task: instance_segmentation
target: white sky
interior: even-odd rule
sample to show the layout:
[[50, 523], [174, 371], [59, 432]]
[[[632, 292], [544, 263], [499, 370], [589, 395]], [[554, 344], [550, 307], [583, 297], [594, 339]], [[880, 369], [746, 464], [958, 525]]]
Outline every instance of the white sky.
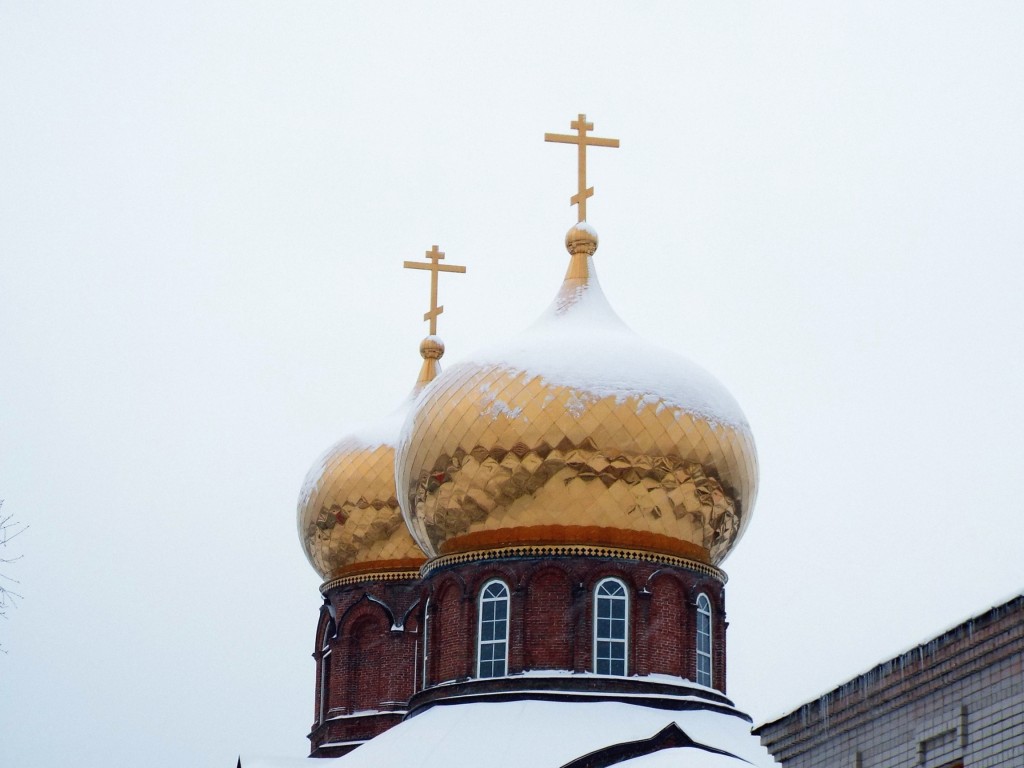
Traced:
[[567, 260], [561, 239], [574, 218], [575, 154], [541, 139], [583, 111], [623, 148], [592, 151], [590, 220], [602, 237], [596, 263], [609, 301], [637, 331], [709, 368], [739, 400], [758, 439], [762, 484], [752, 526], [729, 561], [729, 692], [759, 723], [1021, 588], [1021, 503], [1015, 493], [1024, 442], [1023, 286], [1024, 282], [1024, 6], [1018, 2], [561, 3], [107, 2], [2, 2], [0, 10], [0, 499], [31, 529], [17, 541], [23, 604], [0, 628], [0, 765], [16, 767], [74, 765], [231, 766], [238, 751], [303, 755], [313, 711], [313, 636], [320, 595], [295, 535], [294, 504], [307, 467], [356, 420], [392, 410], [415, 382], [428, 278], [400, 267], [436, 243], [469, 272], [441, 283], [447, 363], [528, 324], [554, 295]]

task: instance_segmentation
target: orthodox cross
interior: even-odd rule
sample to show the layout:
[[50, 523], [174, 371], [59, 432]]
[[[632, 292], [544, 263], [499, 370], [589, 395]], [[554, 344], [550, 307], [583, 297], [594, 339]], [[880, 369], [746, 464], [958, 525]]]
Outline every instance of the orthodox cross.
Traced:
[[545, 141], [551, 142], [577, 144], [578, 148], [578, 193], [570, 198], [570, 205], [578, 205], [578, 222], [586, 222], [586, 200], [594, 194], [594, 188], [586, 186], [586, 146], [619, 147], [619, 140], [589, 136], [587, 132], [593, 130], [593, 124], [586, 122], [585, 114], [579, 114], [577, 120], [571, 122], [570, 127], [578, 132], [576, 136], [572, 135], [545, 133]]
[[438, 245], [433, 245], [431, 250], [424, 253], [429, 263], [405, 261], [404, 268], [427, 270], [431, 271], [431, 308], [424, 316], [423, 320], [428, 320], [430, 324], [430, 335], [436, 335], [436, 319], [443, 311], [443, 306], [439, 306], [437, 302], [438, 284], [438, 272], [466, 273], [466, 266], [442, 265], [439, 261], [445, 257], [445, 253], [439, 251]]

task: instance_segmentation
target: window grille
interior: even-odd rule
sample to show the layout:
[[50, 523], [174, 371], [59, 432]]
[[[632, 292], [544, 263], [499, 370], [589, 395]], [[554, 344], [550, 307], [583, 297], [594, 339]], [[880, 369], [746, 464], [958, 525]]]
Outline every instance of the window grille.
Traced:
[[478, 677], [485, 678], [505, 676], [507, 669], [509, 598], [509, 589], [503, 582], [495, 580], [485, 584], [480, 594], [479, 607]]
[[594, 671], [599, 674], [617, 675], [626, 676], [628, 611], [628, 597], [625, 585], [617, 579], [605, 579], [599, 583], [595, 591], [594, 630]]

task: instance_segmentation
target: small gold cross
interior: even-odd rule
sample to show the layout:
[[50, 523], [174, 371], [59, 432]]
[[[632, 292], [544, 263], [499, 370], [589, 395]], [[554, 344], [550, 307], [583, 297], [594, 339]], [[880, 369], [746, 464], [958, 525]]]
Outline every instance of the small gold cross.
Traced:
[[438, 272], [466, 273], [466, 267], [454, 265], [441, 265], [439, 261], [445, 257], [444, 252], [440, 252], [437, 245], [433, 245], [431, 250], [424, 253], [430, 263], [423, 263], [404, 261], [404, 268], [427, 270], [431, 271], [431, 310], [424, 314], [424, 320], [428, 320], [430, 324], [430, 335], [436, 335], [436, 319], [443, 311], [443, 306], [437, 305], [438, 281]]
[[578, 193], [570, 198], [570, 205], [578, 205], [578, 222], [586, 222], [586, 200], [594, 194], [594, 188], [586, 186], [586, 146], [619, 147], [619, 140], [589, 136], [587, 132], [593, 130], [593, 124], [586, 122], [586, 115], [581, 113], [576, 120], [571, 122], [570, 127], [578, 131], [576, 136], [570, 135], [545, 133], [545, 141], [551, 142], [577, 144], [578, 148]]

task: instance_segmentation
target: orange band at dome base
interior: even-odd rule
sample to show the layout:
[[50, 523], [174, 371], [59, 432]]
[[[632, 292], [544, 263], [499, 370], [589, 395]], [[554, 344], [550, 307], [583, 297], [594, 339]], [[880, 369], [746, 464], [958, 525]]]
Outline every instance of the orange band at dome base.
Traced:
[[725, 583], [727, 577], [725, 573], [711, 564], [708, 550], [691, 543], [656, 533], [590, 526], [572, 526], [550, 525], [475, 532], [454, 538], [444, 543], [441, 554], [424, 565], [421, 572], [424, 576], [438, 568], [481, 559], [501, 559], [521, 557], [564, 556], [608, 556], [665, 563], [691, 569], [711, 576]]
[[469, 551], [521, 545], [584, 545], [600, 547], [639, 549], [697, 561], [706, 564], [711, 564], [708, 549], [687, 541], [656, 533], [597, 526], [542, 525], [480, 531], [458, 536], [441, 543], [439, 556]]

